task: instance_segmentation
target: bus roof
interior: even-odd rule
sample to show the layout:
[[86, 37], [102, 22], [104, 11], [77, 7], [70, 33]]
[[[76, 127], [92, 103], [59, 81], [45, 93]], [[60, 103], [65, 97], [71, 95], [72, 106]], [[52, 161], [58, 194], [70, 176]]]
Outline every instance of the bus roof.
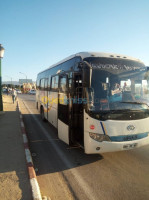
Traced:
[[52, 68], [58, 65], [71, 59], [75, 57], [81, 57], [83, 59], [89, 57], [104, 57], [109, 58], [124, 59], [131, 60], [139, 62], [143, 64], [144, 64], [143, 62], [138, 59], [128, 56], [124, 55], [111, 53], [95, 52], [79, 52], [81, 53], [77, 53], [70, 56], [62, 60], [46, 69], [41, 72], [39, 73], [41, 73], [47, 70], [48, 69]]
[[118, 54], [111, 53], [97, 52], [81, 52], [74, 55], [77, 56], [81, 56], [82, 58], [83, 59], [87, 57], [101, 57], [114, 58], [118, 58], [131, 60], [141, 62], [140, 60], [129, 56]]

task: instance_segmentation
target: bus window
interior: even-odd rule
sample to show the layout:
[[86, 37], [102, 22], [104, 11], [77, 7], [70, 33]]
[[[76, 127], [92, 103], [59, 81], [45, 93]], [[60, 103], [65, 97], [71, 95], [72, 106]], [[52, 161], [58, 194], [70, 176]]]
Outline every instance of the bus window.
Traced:
[[48, 83], [48, 90], [50, 90], [51, 82], [51, 76], [49, 76]]
[[48, 89], [48, 79], [45, 79], [44, 88], [45, 91], [49, 90]]
[[121, 80], [121, 84], [120, 85], [124, 92], [125, 91], [131, 91], [131, 80], [129, 79], [125, 80]]
[[72, 59], [67, 61], [62, 64], [62, 70], [67, 71], [69, 71], [73, 69], [75, 64], [75, 58]]
[[40, 80], [39, 78], [36, 82], [36, 89], [39, 90], [40, 88], [39, 89], [40, 85]]
[[53, 90], [57, 90], [58, 88], [58, 76], [54, 76], [53, 78], [52, 76], [51, 89]]
[[67, 92], [67, 78], [65, 77], [61, 77], [60, 80], [60, 92], [65, 93]]
[[40, 89], [43, 90], [44, 90], [44, 84], [45, 80], [43, 79], [41, 79], [40, 82]]
[[72, 79], [69, 79], [69, 89], [73, 88], [72, 87]]

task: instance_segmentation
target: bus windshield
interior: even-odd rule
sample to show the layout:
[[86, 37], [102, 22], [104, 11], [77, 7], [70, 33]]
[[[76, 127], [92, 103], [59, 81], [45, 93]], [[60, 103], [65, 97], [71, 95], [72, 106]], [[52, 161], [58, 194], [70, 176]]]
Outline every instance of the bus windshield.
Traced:
[[[111, 116], [116, 116], [120, 118], [124, 119], [124, 113], [133, 113], [139, 112], [143, 113], [139, 119], [142, 118], [149, 117], [149, 70], [145, 67], [143, 63], [135, 61], [125, 59], [103, 58], [87, 58], [85, 59], [92, 67], [92, 74], [91, 87], [93, 92], [93, 96], [94, 96], [92, 105], [89, 105], [89, 110], [93, 113], [99, 113], [108, 114], [107, 117], [114, 118]], [[128, 116], [125, 115], [125, 118], [128, 118]], [[114, 115], [108, 115], [112, 113]]]

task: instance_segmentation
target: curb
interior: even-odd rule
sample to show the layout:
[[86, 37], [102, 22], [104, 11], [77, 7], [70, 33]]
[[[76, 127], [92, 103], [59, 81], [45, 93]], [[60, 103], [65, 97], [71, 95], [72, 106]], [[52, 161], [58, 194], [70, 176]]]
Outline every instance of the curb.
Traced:
[[39, 186], [37, 180], [36, 174], [34, 168], [32, 159], [31, 154], [29, 148], [27, 136], [24, 124], [22, 115], [20, 110], [19, 103], [17, 100], [17, 107], [19, 112], [20, 118], [21, 132], [22, 132], [24, 147], [26, 159], [28, 171], [30, 182], [32, 193], [33, 200], [42, 200], [42, 199]]

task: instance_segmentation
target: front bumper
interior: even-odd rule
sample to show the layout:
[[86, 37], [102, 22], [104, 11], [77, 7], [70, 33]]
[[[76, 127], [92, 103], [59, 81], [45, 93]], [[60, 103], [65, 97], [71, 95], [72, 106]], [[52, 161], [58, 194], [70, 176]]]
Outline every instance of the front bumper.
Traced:
[[130, 141], [118, 142], [110, 142], [106, 141], [100, 142], [96, 141], [88, 137], [88, 135], [89, 134], [84, 134], [86, 135], [84, 136], [89, 138], [85, 138], [88, 140], [88, 145], [85, 146], [85, 153], [90, 154], [98, 154], [108, 152], [113, 152], [127, 150], [134, 149], [145, 145], [149, 145], [149, 136], [142, 139], [134, 140]]

